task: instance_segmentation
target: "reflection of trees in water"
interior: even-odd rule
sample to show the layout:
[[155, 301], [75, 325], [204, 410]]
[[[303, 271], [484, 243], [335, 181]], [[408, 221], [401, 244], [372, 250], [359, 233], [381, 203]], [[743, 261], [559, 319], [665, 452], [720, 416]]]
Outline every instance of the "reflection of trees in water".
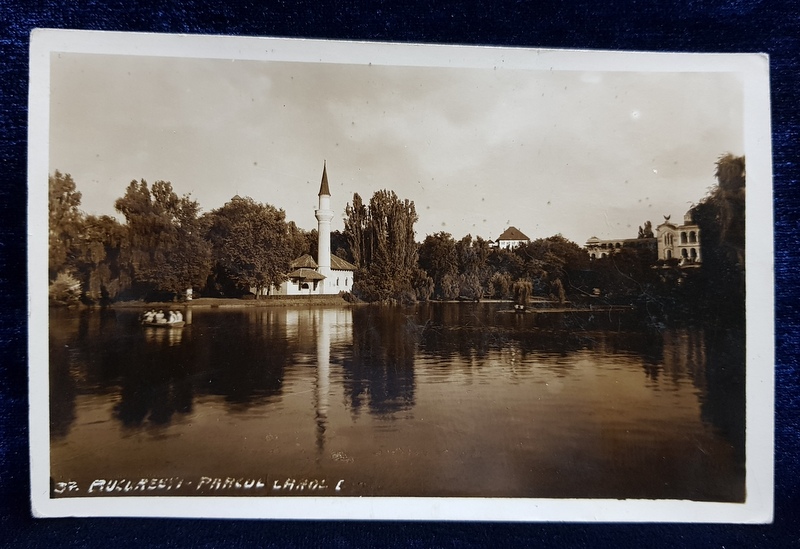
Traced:
[[50, 344], [50, 363], [49, 376], [50, 398], [49, 412], [50, 416], [50, 434], [52, 438], [61, 438], [68, 434], [71, 426], [75, 419], [75, 400], [77, 393], [76, 381], [70, 373], [68, 354], [68, 350], [65, 344], [51, 337]]
[[[639, 351], [645, 359], [643, 366], [647, 377], [657, 384], [668, 384], [675, 387], [685, 381], [691, 382], [696, 389], [699, 400], [701, 419], [712, 426], [730, 443], [739, 463], [744, 463], [745, 440], [745, 372], [746, 366], [744, 328], [733, 325], [717, 326], [686, 326], [665, 328], [660, 331], [645, 331], [636, 339], [629, 338], [628, 344], [643, 341], [648, 342], [646, 347], [653, 351], [649, 354]], [[654, 336], [661, 339], [660, 345], [653, 341]]]
[[66, 436], [75, 418], [75, 400], [79, 394], [106, 395], [111, 399], [119, 393], [113, 414], [127, 429], [149, 425], [168, 425], [178, 416], [192, 412], [195, 393], [219, 395], [234, 407], [246, 408], [264, 402], [281, 392], [284, 367], [288, 358], [288, 344], [286, 340], [285, 318], [275, 318], [276, 312], [249, 311], [195, 316], [195, 324], [182, 329], [144, 328], [139, 325], [137, 312], [54, 312], [50, 328], [50, 399], [51, 431], [54, 436]]
[[119, 401], [114, 408], [114, 416], [127, 428], [136, 428], [145, 425], [165, 426], [173, 421], [175, 414], [184, 415], [192, 411], [194, 392], [189, 374], [194, 354], [181, 344], [190, 335], [174, 333], [181, 330], [161, 328], [141, 328], [135, 325], [130, 326], [133, 335], [126, 338], [127, 350], [120, 366], [121, 370], [119, 380], [120, 390]]
[[120, 355], [119, 347], [105, 345], [95, 336], [99, 332], [115, 333], [116, 329], [116, 316], [113, 311], [95, 310], [86, 310], [78, 312], [54, 309], [50, 311], [49, 344], [49, 374], [50, 404], [49, 408], [51, 436], [55, 438], [67, 436], [76, 416], [75, 411], [77, 395], [89, 391], [95, 394], [108, 394], [116, 390], [116, 381], [119, 369], [117, 360]]
[[701, 417], [704, 421], [709, 422], [732, 444], [737, 462], [744, 465], [745, 459], [746, 390], [745, 386], [746, 374], [745, 330], [743, 326], [706, 328], [704, 335], [707, 361], [705, 370], [706, 386], [705, 396], [701, 400]]
[[422, 328], [420, 348], [422, 353], [438, 358], [443, 367], [449, 367], [445, 361], [458, 355], [469, 360], [484, 357], [492, 351], [513, 349], [522, 353], [520, 359], [531, 353], [563, 357], [584, 349], [613, 353], [626, 352], [632, 341], [628, 334], [634, 325], [625, 318], [626, 313], [596, 314], [585, 312], [566, 313], [546, 312], [513, 313], [507, 304], [466, 304], [444, 303], [419, 306], [418, 322]]
[[193, 315], [193, 325], [182, 330], [154, 328], [141, 329], [142, 337], [130, 350], [126, 359], [126, 368], [120, 379], [120, 401], [115, 410], [117, 418], [127, 427], [141, 426], [145, 422], [156, 425], [166, 425], [172, 422], [176, 414], [184, 415], [192, 412], [195, 394], [209, 394], [223, 397], [231, 407], [245, 409], [265, 402], [281, 392], [284, 367], [287, 359], [287, 345], [285, 335], [285, 324], [272, 317], [273, 312], [253, 311], [227, 312], [223, 314]]
[[687, 379], [691, 380], [693, 384], [701, 390], [705, 389], [705, 379], [706, 355], [703, 329], [694, 327], [668, 328], [662, 331], [663, 341], [663, 373], [673, 385], [678, 385], [682, 380]]
[[238, 408], [247, 408], [270, 400], [281, 393], [285, 367], [291, 355], [286, 335], [285, 310], [246, 310], [239, 312], [227, 312], [223, 315], [210, 315], [202, 332], [197, 335], [208, 339], [196, 361], [199, 366], [196, 376], [198, 389], [209, 394], [223, 396], [227, 402]]
[[418, 327], [395, 308], [377, 307], [357, 307], [353, 311], [353, 333], [352, 356], [343, 362], [345, 394], [349, 405], [356, 413], [366, 406], [372, 414], [386, 415], [411, 408], [414, 404], [415, 381], [414, 374], [414, 361], [419, 331]]

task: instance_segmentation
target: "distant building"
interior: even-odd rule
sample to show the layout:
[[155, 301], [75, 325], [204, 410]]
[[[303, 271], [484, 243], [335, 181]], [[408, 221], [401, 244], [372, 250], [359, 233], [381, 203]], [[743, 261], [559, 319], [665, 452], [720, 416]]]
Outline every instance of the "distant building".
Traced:
[[318, 246], [317, 261], [307, 254], [293, 260], [290, 265], [291, 270], [287, 275], [288, 280], [284, 281], [280, 286], [272, 289], [272, 295], [335, 295], [341, 292], [348, 292], [352, 291], [354, 271], [358, 268], [348, 262], [330, 253], [330, 222], [335, 214], [330, 208], [330, 193], [325, 165], [324, 164], [321, 184], [318, 196], [319, 200], [319, 206], [315, 211], [315, 215], [318, 221]]
[[502, 233], [494, 243], [494, 247], [508, 249], [512, 249], [518, 246], [530, 243], [530, 239], [528, 237], [515, 227], [511, 226]]
[[702, 260], [699, 226], [693, 222], [691, 210], [684, 215], [684, 224], [676, 225], [670, 222], [670, 216], [664, 216], [665, 221], [656, 228], [656, 237], [658, 245], [658, 260], [678, 259], [681, 266], [690, 267], [699, 265]]
[[616, 239], [602, 240], [593, 235], [586, 243], [584, 247], [589, 255], [590, 259], [599, 259], [620, 251], [625, 248], [631, 248], [652, 251], [654, 260], [657, 250], [657, 241], [656, 237], [644, 238]]

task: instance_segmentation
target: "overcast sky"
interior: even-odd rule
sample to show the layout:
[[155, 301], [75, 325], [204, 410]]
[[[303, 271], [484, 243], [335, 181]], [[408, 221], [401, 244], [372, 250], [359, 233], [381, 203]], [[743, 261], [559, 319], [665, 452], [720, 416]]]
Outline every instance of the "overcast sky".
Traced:
[[317, 227], [314, 216], [323, 163], [326, 159], [334, 211], [333, 229], [343, 229], [344, 208], [356, 191], [367, 201], [376, 190], [387, 188], [415, 202], [419, 217], [417, 238], [439, 231], [494, 239], [511, 224], [533, 239], [560, 233], [581, 245], [590, 237], [633, 238], [646, 219], [658, 225], [665, 214], [677, 219], [714, 184], [714, 161], [724, 153], [744, 154], [742, 81], [731, 73], [580, 72], [495, 69], [460, 69], [192, 59], [53, 53], [51, 68], [50, 169], [71, 173], [83, 195], [82, 210], [94, 214], [116, 214], [112, 205], [132, 179], [169, 180], [178, 194], [190, 194], [206, 212], [219, 207], [238, 194], [285, 209], [288, 218], [307, 230]]

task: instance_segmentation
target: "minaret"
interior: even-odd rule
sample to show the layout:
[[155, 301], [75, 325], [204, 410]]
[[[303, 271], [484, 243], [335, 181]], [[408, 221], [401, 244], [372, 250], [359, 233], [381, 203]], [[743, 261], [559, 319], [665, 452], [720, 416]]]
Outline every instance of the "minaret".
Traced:
[[324, 294], [327, 293], [326, 289], [330, 283], [331, 265], [330, 254], [330, 223], [335, 213], [330, 208], [330, 194], [327, 177], [326, 168], [326, 163], [324, 163], [321, 185], [319, 192], [319, 207], [315, 212], [316, 219], [318, 220], [318, 252], [317, 256], [318, 272], [327, 278], [320, 283], [320, 293]]

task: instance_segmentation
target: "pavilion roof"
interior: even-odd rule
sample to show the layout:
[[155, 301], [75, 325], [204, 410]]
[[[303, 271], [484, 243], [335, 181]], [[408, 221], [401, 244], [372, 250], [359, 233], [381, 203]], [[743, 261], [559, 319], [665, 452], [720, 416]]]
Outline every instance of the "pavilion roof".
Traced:
[[312, 269], [300, 268], [288, 273], [287, 277], [291, 279], [312, 280], [324, 280], [325, 276]]
[[511, 226], [503, 232], [498, 238], [497, 240], [509, 241], [526, 240], [531, 240], [518, 229], [515, 227]]

